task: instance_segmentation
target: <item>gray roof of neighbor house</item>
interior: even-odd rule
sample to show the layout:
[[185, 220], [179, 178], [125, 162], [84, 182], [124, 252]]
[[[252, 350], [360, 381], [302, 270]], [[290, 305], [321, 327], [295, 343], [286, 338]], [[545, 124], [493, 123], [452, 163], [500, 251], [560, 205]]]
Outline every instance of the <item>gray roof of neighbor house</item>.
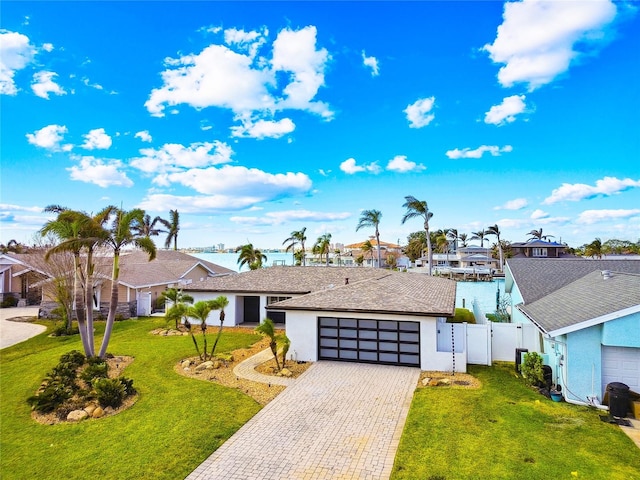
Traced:
[[372, 268], [361, 267], [291, 266], [275, 266], [262, 269], [238, 273], [222, 277], [208, 278], [202, 281], [193, 283], [183, 288], [187, 290], [198, 291], [272, 293], [277, 294], [304, 294], [333, 286], [345, 284], [347, 278], [350, 283], [361, 280], [375, 278], [381, 275], [381, 270]]
[[177, 282], [199, 264], [208, 271], [207, 275], [227, 275], [235, 273], [234, 271], [216, 264], [198, 258], [179, 251], [171, 250], [157, 250], [155, 261], [148, 261], [148, 254], [138, 250], [121, 253], [119, 283], [129, 286], [136, 287], [158, 285]]
[[315, 310], [345, 312], [359, 312], [403, 314], [423, 316], [455, 316], [456, 281], [419, 274], [413, 274], [376, 270], [380, 274], [373, 278], [365, 279], [347, 284], [321, 290], [273, 304], [266, 308], [276, 310]]
[[[579, 258], [560, 258], [556, 259], [540, 258], [512, 258], [507, 260], [507, 267], [519, 289], [525, 304], [531, 303], [594, 271], [608, 270], [622, 272], [640, 274], [640, 260], [628, 260], [624, 259], [610, 260], [603, 260]], [[508, 274], [506, 286], [507, 292], [512, 291]]]
[[630, 308], [640, 312], [640, 275], [621, 272], [609, 272], [605, 275], [600, 271], [594, 271], [538, 300], [526, 305], [521, 305], [517, 307], [545, 333], [549, 333], [553, 336], [578, 330], [606, 320], [601, 318]]

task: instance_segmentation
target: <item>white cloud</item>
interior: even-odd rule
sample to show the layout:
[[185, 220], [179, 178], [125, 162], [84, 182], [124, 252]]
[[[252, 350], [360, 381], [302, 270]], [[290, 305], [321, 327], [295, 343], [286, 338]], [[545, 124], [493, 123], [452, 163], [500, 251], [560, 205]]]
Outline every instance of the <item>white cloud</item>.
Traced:
[[594, 186], [583, 184], [573, 184], [563, 183], [561, 187], [553, 190], [551, 195], [542, 202], [548, 205], [563, 201], [579, 201], [585, 199], [590, 199], [599, 195], [606, 196], [610, 196], [632, 188], [640, 188], [640, 180], [636, 181], [628, 178], [622, 180], [615, 177], [605, 177], [598, 180]]
[[412, 172], [419, 172], [424, 170], [427, 168], [423, 165], [410, 161], [408, 161], [406, 156], [401, 155], [397, 155], [387, 163], [386, 170], [393, 171], [401, 173]]
[[582, 212], [579, 216], [576, 222], [580, 224], [590, 224], [599, 223], [605, 221], [621, 219], [627, 219], [640, 216], [640, 209], [619, 209], [617, 210], [587, 210]]
[[53, 124], [31, 133], [26, 134], [29, 143], [38, 147], [53, 151], [70, 151], [73, 146], [69, 144], [60, 145], [64, 138], [64, 134], [68, 133], [66, 126], [64, 126]]
[[531, 213], [530, 218], [538, 220], [538, 219], [542, 219], [550, 217], [549, 216], [549, 214], [540, 209], [536, 209]]
[[43, 208], [38, 206], [27, 207], [19, 205], [11, 204], [0, 203], [0, 211], [6, 212], [7, 211], [19, 211], [37, 213], [41, 213], [43, 210]]
[[510, 87], [516, 83], [527, 83], [530, 91], [551, 82], [559, 75], [567, 71], [572, 64], [591, 49], [596, 48], [605, 39], [604, 29], [615, 18], [617, 9], [613, 1], [550, 1], [524, 0], [519, 2], [508, 2], [504, 4], [503, 23], [498, 27], [495, 41], [483, 47], [494, 63], [503, 64], [498, 73], [498, 80], [503, 87]]
[[279, 138], [292, 132], [295, 130], [295, 125], [292, 120], [288, 118], [285, 118], [278, 121], [268, 120], [258, 120], [254, 122], [250, 119], [243, 121], [242, 126], [235, 126], [231, 128], [231, 137], [241, 137], [262, 139], [265, 138]]
[[112, 140], [110, 136], [106, 133], [104, 128], [100, 128], [91, 130], [83, 136], [85, 138], [85, 142], [80, 146], [83, 148], [88, 150], [101, 149], [109, 149], [112, 144]]
[[494, 210], [519, 210], [526, 207], [528, 205], [528, 201], [524, 198], [519, 198], [510, 200], [501, 206], [494, 207]]
[[211, 195], [224, 195], [236, 197], [255, 198], [255, 202], [273, 200], [307, 193], [310, 189], [312, 184], [308, 176], [302, 173], [292, 173], [292, 172], [273, 174], [254, 168], [248, 168], [241, 166], [225, 165], [219, 168], [213, 167], [203, 169], [195, 168], [180, 172], [168, 174], [166, 178], [169, 182], [184, 185], [202, 194]]
[[526, 97], [525, 95], [513, 95], [503, 99], [502, 103], [491, 107], [489, 111], [485, 113], [485, 117], [484, 122], [488, 124], [492, 124], [500, 126], [506, 123], [513, 123], [516, 119], [516, 115], [523, 113], [525, 111], [526, 107], [525, 101]]
[[380, 173], [381, 169], [379, 165], [375, 162], [369, 163], [371, 164], [357, 165], [356, 159], [350, 158], [341, 163], [339, 167], [341, 171], [350, 175], [357, 173], [363, 172], [367, 172], [375, 174]]
[[140, 170], [145, 173], [156, 175], [154, 182], [160, 185], [168, 185], [167, 174], [193, 168], [207, 167], [230, 162], [234, 151], [225, 142], [216, 141], [212, 142], [194, 143], [188, 146], [177, 144], [166, 144], [158, 149], [150, 148], [140, 149], [141, 156], [130, 161], [131, 166]]
[[299, 30], [283, 29], [272, 44], [272, 60], [263, 57], [255, 58], [258, 50], [266, 44], [267, 31], [252, 32], [230, 29], [224, 33], [230, 46], [212, 44], [197, 54], [189, 54], [176, 59], [165, 59], [166, 70], [161, 73], [163, 86], [152, 91], [145, 105], [148, 111], [155, 116], [164, 116], [166, 107], [187, 104], [194, 108], [218, 107], [231, 110], [238, 118], [252, 118], [270, 120], [274, 112], [291, 109], [313, 112], [329, 120], [334, 114], [324, 102], [313, 101], [319, 88], [324, 85], [324, 70], [330, 57], [326, 49], [316, 49], [316, 29], [312, 25]]
[[431, 97], [420, 99], [412, 104], [408, 105], [404, 111], [410, 124], [410, 128], [420, 128], [428, 125], [434, 120], [435, 116], [432, 112], [435, 102], [435, 97]]
[[57, 76], [56, 72], [45, 71], [41, 71], [34, 74], [31, 87], [35, 95], [36, 95], [42, 98], [49, 99], [49, 93], [52, 93], [56, 95], [64, 95], [67, 93], [61, 86], [54, 82], [53, 78]]
[[51, 43], [45, 43], [42, 45], [42, 49], [47, 52], [50, 52], [54, 50], [54, 45]]
[[363, 64], [367, 67], [371, 69], [371, 75], [374, 76], [378, 76], [379, 74], [379, 68], [378, 59], [372, 56], [366, 56], [365, 52], [363, 49], [362, 54]]
[[261, 200], [260, 198], [251, 196], [213, 195], [205, 196], [181, 196], [169, 194], [150, 194], [139, 203], [137, 207], [148, 211], [159, 212], [163, 212], [173, 209], [177, 209], [182, 213], [206, 213], [236, 211], [250, 207]]
[[473, 150], [469, 148], [465, 148], [461, 150], [457, 148], [446, 152], [446, 156], [451, 159], [469, 158], [473, 158], [477, 159], [482, 157], [485, 152], [489, 152], [493, 156], [499, 156], [503, 153], [507, 153], [513, 150], [512, 146], [508, 145], [503, 147], [483, 145]]
[[320, 222], [342, 220], [349, 218], [352, 214], [348, 212], [316, 212], [305, 210], [288, 210], [290, 211], [269, 212], [257, 217], [234, 216], [229, 219], [233, 222], [245, 225], [260, 226], [275, 226], [284, 224], [293, 221]]
[[152, 142], [152, 137], [147, 129], [143, 131], [140, 131], [135, 134], [133, 138], [140, 138], [141, 141], [146, 142]]
[[[86, 86], [97, 89], [98, 90], [104, 90], [104, 88], [102, 85], [95, 83], [91, 83], [89, 79], [90, 78], [84, 77], [82, 80], [83, 84]], [[111, 92], [112, 95], [115, 92]]]
[[71, 173], [70, 178], [74, 180], [95, 184], [103, 188], [114, 186], [132, 187], [133, 183], [124, 172], [120, 171], [123, 163], [118, 160], [99, 159], [92, 156], [73, 156], [72, 159], [78, 161], [80, 165], [75, 165], [66, 169]]
[[35, 48], [30, 42], [28, 37], [22, 34], [5, 30], [0, 30], [0, 94], [11, 95], [16, 95], [18, 91], [14, 79], [16, 72], [26, 67], [33, 59], [36, 52]]

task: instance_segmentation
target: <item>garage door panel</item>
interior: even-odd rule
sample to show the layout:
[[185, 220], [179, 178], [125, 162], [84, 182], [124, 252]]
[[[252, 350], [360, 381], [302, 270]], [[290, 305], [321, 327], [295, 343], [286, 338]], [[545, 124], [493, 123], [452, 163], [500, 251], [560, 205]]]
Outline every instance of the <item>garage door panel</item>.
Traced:
[[620, 382], [626, 384], [632, 390], [636, 392], [640, 392], [640, 348], [602, 346], [602, 390], [605, 391], [608, 384], [614, 382]]
[[420, 342], [419, 334], [420, 326], [418, 322], [403, 322], [388, 320], [354, 319], [327, 317], [320, 317], [318, 321], [319, 341], [319, 359], [325, 359], [407, 365], [420, 366]]

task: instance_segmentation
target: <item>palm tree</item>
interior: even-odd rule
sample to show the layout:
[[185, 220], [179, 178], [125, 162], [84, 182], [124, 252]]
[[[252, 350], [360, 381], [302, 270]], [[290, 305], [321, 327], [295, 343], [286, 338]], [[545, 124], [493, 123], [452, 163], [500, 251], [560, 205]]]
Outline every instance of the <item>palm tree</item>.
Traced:
[[364, 210], [361, 214], [359, 221], [356, 227], [356, 231], [364, 227], [374, 227], [375, 231], [375, 236], [377, 244], [377, 265], [379, 269], [381, 266], [381, 256], [379, 234], [379, 225], [382, 215], [381, 211], [375, 210]]
[[207, 361], [207, 339], [206, 334], [207, 326], [206, 321], [212, 309], [212, 302], [206, 301], [199, 301], [187, 308], [187, 316], [196, 319], [200, 321], [200, 326], [203, 337], [203, 351], [204, 357], [200, 354], [195, 336], [191, 333], [197, 351], [201, 359]]
[[428, 256], [429, 272], [431, 276], [432, 272], [433, 255], [429, 228], [429, 220], [433, 217], [433, 213], [429, 211], [428, 205], [426, 201], [421, 201], [412, 196], [406, 196], [404, 205], [402, 206], [407, 209], [402, 218], [402, 225], [409, 219], [420, 217], [424, 220], [424, 228], [426, 236]]
[[554, 236], [552, 235], [543, 235], [543, 229], [541, 228], [538, 230], [533, 230], [528, 233], [531, 237], [529, 240], [535, 239], [540, 240], [546, 240], [550, 238], [554, 238]]
[[162, 221], [161, 217], [157, 216], [152, 220], [149, 214], [145, 214], [143, 217], [143, 221], [138, 225], [134, 227], [134, 231], [137, 235], [144, 236], [157, 236], [164, 231], [163, 230], [156, 228], [156, 224]]
[[471, 236], [470, 240], [478, 240], [478, 238], [481, 242], [481, 247], [484, 247], [484, 241], [486, 234], [487, 236], [487, 231], [483, 230], [482, 230], [475, 232], [471, 232], [472, 234], [472, 238]]
[[181, 321], [186, 311], [186, 307], [184, 304], [188, 303], [192, 304], [194, 300], [192, 296], [183, 293], [181, 289], [173, 288], [168, 288], [167, 290], [163, 291], [161, 295], [164, 299], [172, 302], [172, 305], [167, 312], [165, 316], [175, 320], [175, 325], [176, 331], [179, 327], [179, 321]]
[[134, 227], [139, 227], [139, 224], [143, 222], [144, 211], [140, 209], [134, 209], [130, 211], [125, 211], [121, 209], [115, 209], [115, 216], [107, 238], [104, 243], [113, 251], [112, 288], [108, 315], [103, 339], [99, 354], [100, 358], [105, 358], [107, 348], [113, 327], [118, 303], [118, 292], [120, 268], [119, 262], [121, 249], [126, 246], [133, 245], [141, 249], [149, 255], [149, 261], [154, 259], [156, 255], [156, 247], [152, 240], [147, 236], [141, 236], [134, 233]]
[[219, 329], [213, 346], [211, 352], [211, 357], [214, 356], [217, 345], [222, 333], [224, 320], [225, 320], [225, 313], [224, 309], [229, 305], [229, 301], [227, 297], [223, 296], [219, 296], [210, 302], [212, 310], [220, 310], [219, 321]]
[[164, 231], [164, 230], [158, 232], [168, 233], [165, 241], [165, 248], [170, 248], [172, 242], [173, 240], [174, 250], [177, 250], [177, 243], [178, 233], [180, 229], [179, 222], [179, 213], [177, 209], [173, 210], [170, 210], [170, 220], [163, 219], [158, 217], [158, 221], [164, 225], [168, 230]]
[[501, 239], [500, 237], [501, 233], [497, 224], [488, 227], [485, 234], [492, 235], [496, 237], [499, 254], [499, 259], [500, 271], [502, 271], [504, 263], [504, 258]]
[[585, 256], [589, 256], [595, 258], [602, 258], [603, 252], [603, 246], [600, 238], [596, 238], [593, 242], [585, 246], [584, 252]]
[[371, 261], [372, 265], [373, 263], [373, 252], [374, 248], [370, 240], [366, 240], [362, 245], [360, 249], [363, 253], [364, 255], [369, 254]]
[[330, 233], [325, 233], [317, 238], [317, 239], [313, 246], [312, 250], [314, 254], [319, 254], [321, 260], [323, 254], [326, 254], [326, 265], [329, 266], [330, 241], [332, 236]]
[[291, 236], [283, 241], [283, 246], [285, 243], [289, 243], [285, 251], [287, 252], [290, 250], [292, 250], [294, 264], [296, 264], [296, 258], [295, 245], [299, 243], [301, 247], [303, 253], [302, 258], [302, 263], [304, 266], [304, 249], [305, 251], [304, 243], [307, 239], [305, 235], [306, 227], [301, 230], [291, 232]]
[[278, 371], [280, 370], [280, 365], [278, 360], [277, 351], [277, 343], [278, 337], [277, 337], [274, 324], [272, 320], [266, 317], [255, 329], [255, 331], [270, 339], [269, 340], [269, 345], [271, 350], [274, 355]]
[[459, 234], [458, 238], [460, 241], [461, 242], [460, 247], [464, 248], [468, 246], [468, 235], [465, 233], [461, 233], [463, 234]]
[[236, 253], [240, 252], [237, 262], [240, 266], [241, 269], [245, 264], [248, 265], [250, 270], [256, 270], [262, 268], [263, 262], [267, 260], [267, 256], [260, 251], [259, 249], [255, 249], [251, 242], [250, 243], [237, 247], [235, 251]]

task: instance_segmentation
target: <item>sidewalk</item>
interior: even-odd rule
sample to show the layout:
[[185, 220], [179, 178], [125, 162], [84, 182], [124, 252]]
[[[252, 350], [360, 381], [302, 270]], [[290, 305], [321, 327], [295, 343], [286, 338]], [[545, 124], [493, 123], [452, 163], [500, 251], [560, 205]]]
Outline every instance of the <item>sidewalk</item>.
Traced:
[[22, 307], [4, 308], [0, 309], [0, 349], [2, 349], [20, 343], [45, 331], [46, 327], [42, 325], [33, 324], [28, 322], [12, 321], [9, 319], [23, 317], [37, 317], [39, 308], [40, 307]]

